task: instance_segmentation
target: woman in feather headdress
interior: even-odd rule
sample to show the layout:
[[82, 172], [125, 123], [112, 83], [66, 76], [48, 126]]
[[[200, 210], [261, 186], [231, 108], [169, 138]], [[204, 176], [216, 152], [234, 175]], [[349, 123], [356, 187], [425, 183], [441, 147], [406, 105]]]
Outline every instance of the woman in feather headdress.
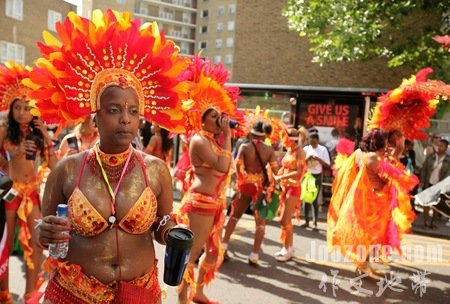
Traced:
[[[178, 222], [187, 225], [194, 233], [195, 237], [188, 265], [182, 283], [179, 288], [179, 303], [186, 303], [191, 300], [196, 303], [217, 303], [206, 296], [204, 292], [204, 286], [212, 281], [223, 260], [223, 252], [220, 236], [224, 220], [224, 210], [226, 206], [225, 190], [228, 182], [231, 163], [231, 134], [230, 119], [241, 121], [242, 117], [236, 106], [239, 90], [235, 87], [226, 87], [225, 83], [229, 75], [228, 71], [220, 64], [214, 65], [208, 60], [204, 60], [198, 55], [193, 58], [189, 68], [182, 74], [182, 79], [187, 81], [188, 87], [186, 94], [183, 98], [183, 107], [187, 117], [187, 134], [190, 138], [189, 145], [189, 157], [191, 166], [185, 194], [177, 218]], [[195, 262], [200, 256], [203, 250], [204, 254], [200, 259], [198, 274], [196, 279], [194, 273]]]
[[[31, 69], [12, 62], [0, 65], [0, 111], [9, 110], [7, 117], [7, 127], [0, 127], [0, 145], [4, 153], [0, 157], [0, 164], [5, 170], [14, 182], [12, 189], [5, 198], [6, 219], [8, 232], [8, 247], [12, 252], [14, 241], [16, 220], [20, 228], [18, 237], [24, 252], [24, 259], [26, 263], [26, 279], [25, 300], [30, 297], [37, 281], [42, 255], [42, 249], [35, 245], [35, 240], [32, 235], [35, 220], [41, 219], [40, 200], [38, 192], [39, 183], [42, 182], [44, 169], [53, 168], [57, 160], [51, 138], [44, 123], [37, 117], [33, 118], [30, 94], [31, 90], [22, 84], [22, 80], [28, 77]], [[2, 281], [0, 295], [0, 302], [12, 303], [8, 290], [8, 281], [7, 277]], [[29, 158], [29, 154], [35, 154], [37, 158]], [[28, 136], [33, 136], [34, 140], [27, 140]]]
[[[159, 284], [154, 239], [164, 245], [169, 231], [175, 224], [171, 217], [173, 198], [171, 175], [164, 161], [133, 148], [132, 142], [138, 132], [141, 118], [151, 120], [172, 131], [185, 131], [179, 95], [185, 87], [177, 78], [189, 63], [177, 55], [179, 49], [160, 32], [156, 24], [141, 24], [139, 19], [132, 20], [129, 12], [120, 13], [109, 10], [104, 13], [94, 10], [92, 21], [70, 12], [65, 21], [56, 25], [59, 40], [48, 33], [44, 35], [46, 44], [39, 44], [43, 57], [37, 61], [37, 66], [26, 84], [32, 88], [38, 111], [43, 120], [63, 124], [69, 121], [78, 121], [92, 114], [99, 133], [99, 143], [92, 148], [63, 158], [51, 173], [47, 181], [43, 202], [43, 220], [37, 229], [40, 244], [45, 248], [52, 244], [70, 241], [67, 256], [49, 257], [45, 263], [45, 268], [53, 273], [45, 291], [44, 303], [161, 303], [161, 290]], [[54, 216], [58, 205], [67, 203], [68, 219]]]
[[409, 192], [418, 184], [418, 178], [408, 170], [399, 160], [399, 155], [403, 151], [405, 138], [414, 139], [421, 139], [427, 136], [420, 130], [429, 126], [429, 119], [434, 113], [437, 102], [436, 97], [440, 95], [448, 96], [450, 91], [448, 86], [442, 82], [426, 79], [426, 75], [430, 73], [432, 69], [424, 69], [403, 83], [397, 88], [380, 97], [369, 125], [370, 131], [363, 139], [360, 146], [339, 168], [332, 187], [333, 194], [328, 212], [327, 229], [327, 238], [329, 249], [339, 248], [344, 255], [354, 261], [357, 266], [357, 271], [370, 277], [377, 278], [376, 272], [370, 264], [371, 258], [380, 261], [394, 250], [400, 251], [401, 236], [410, 228], [415, 215], [411, 208]]

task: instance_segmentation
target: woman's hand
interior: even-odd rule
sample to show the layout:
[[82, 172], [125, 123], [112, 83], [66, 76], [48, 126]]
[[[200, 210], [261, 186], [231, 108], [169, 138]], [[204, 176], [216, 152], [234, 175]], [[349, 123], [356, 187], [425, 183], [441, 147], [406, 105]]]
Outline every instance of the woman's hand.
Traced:
[[229, 117], [225, 116], [222, 116], [220, 119], [220, 128], [223, 133], [227, 136], [227, 135], [231, 135], [231, 130], [229, 121], [230, 121]]
[[46, 146], [47, 145], [53, 145], [52, 139], [49, 134], [47, 128], [46, 124], [38, 117], [37, 117], [33, 119], [33, 126], [41, 131], [44, 137]]
[[57, 243], [61, 243], [66, 241], [71, 238], [70, 234], [71, 228], [68, 220], [63, 218], [52, 215], [50, 215], [43, 218], [39, 226], [38, 233], [38, 241], [41, 245], [46, 246], [50, 244]]
[[27, 139], [24, 142], [24, 149], [27, 154], [36, 154], [38, 147], [35, 140]]

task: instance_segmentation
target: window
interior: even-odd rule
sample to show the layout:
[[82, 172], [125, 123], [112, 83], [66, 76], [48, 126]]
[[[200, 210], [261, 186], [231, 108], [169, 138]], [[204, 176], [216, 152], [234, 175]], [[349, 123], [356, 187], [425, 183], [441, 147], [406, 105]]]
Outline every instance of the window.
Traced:
[[189, 43], [185, 42], [181, 42], [180, 47], [180, 53], [183, 54], [189, 54]]
[[25, 63], [25, 48], [23, 45], [12, 43], [5, 41], [0, 41], [0, 62], [5, 62], [11, 60], [16, 62], [16, 63], [24, 65]]
[[51, 31], [56, 32], [56, 22], [60, 22], [62, 19], [62, 14], [56, 11], [50, 10], [48, 10], [48, 29]]
[[205, 41], [200, 41], [198, 45], [198, 48], [201, 49], [207, 49], [207, 42]]
[[227, 27], [228, 31], [234, 31], [235, 27], [235, 21], [228, 21]]
[[202, 10], [201, 17], [202, 18], [207, 18], [209, 14], [209, 11], [207, 10]]
[[183, 12], [183, 14], [182, 18], [183, 22], [187, 23], [191, 23], [191, 14], [189, 13]]
[[227, 54], [225, 57], [225, 64], [232, 64], [233, 61], [232, 56], [231, 54]]
[[225, 11], [225, 10], [224, 6], [219, 6], [218, 9], [218, 16], [223, 16]]
[[222, 22], [218, 22], [220, 23], [217, 23], [216, 30], [217, 28], [217, 32], [222, 32], [223, 30], [224, 24]]
[[230, 4], [228, 8], [228, 13], [231, 14], [235, 14], [236, 12], [236, 4]]
[[23, 20], [23, 0], [6, 0], [6, 16], [19, 20]]
[[117, 0], [117, 3], [120, 4], [126, 4], [126, 0]]
[[201, 26], [199, 32], [202, 33], [207, 33], [208, 31], [208, 26], [204, 25], [205, 26]]
[[234, 45], [234, 40], [231, 36], [230, 38], [227, 38], [226, 41], [226, 47], [228, 48], [232, 48]]
[[217, 63], [221, 62], [221, 56], [220, 55], [216, 55], [215, 57], [214, 55], [214, 64], [219, 64]]
[[222, 39], [216, 39], [215, 44], [216, 48], [218, 49], [222, 48]]

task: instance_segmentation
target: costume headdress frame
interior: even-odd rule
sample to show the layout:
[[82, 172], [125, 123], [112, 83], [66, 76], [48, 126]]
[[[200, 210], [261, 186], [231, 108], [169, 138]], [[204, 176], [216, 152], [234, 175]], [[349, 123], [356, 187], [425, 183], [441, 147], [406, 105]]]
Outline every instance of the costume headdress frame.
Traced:
[[226, 114], [232, 119], [237, 120], [240, 126], [243, 120], [243, 114], [237, 108], [237, 103], [240, 90], [236, 87], [226, 86], [225, 83], [229, 77], [228, 72], [221, 63], [214, 65], [208, 60], [203, 59], [197, 54], [192, 60], [190, 65], [187, 70], [183, 72], [182, 79], [188, 81], [188, 89], [183, 99], [183, 109], [187, 118], [187, 125], [186, 129], [188, 134], [196, 133], [200, 131], [202, 127], [202, 118], [205, 112], [209, 109], [214, 109], [220, 114]]
[[378, 128], [388, 132], [394, 130], [399, 130], [407, 138], [411, 140], [418, 139], [426, 139], [428, 135], [421, 130], [430, 127], [430, 118], [434, 115], [439, 99], [448, 100], [450, 93], [450, 86], [441, 81], [431, 80], [427, 80], [427, 75], [434, 71], [430, 68], [426, 68], [421, 70], [415, 75], [406, 80], [403, 80], [402, 84], [397, 88], [388, 92], [387, 94], [380, 96], [373, 111], [372, 116], [368, 123], [369, 130], [371, 129]]
[[0, 111], [4, 111], [8, 110], [12, 102], [17, 99], [21, 99], [25, 100], [29, 99], [29, 95], [31, 91], [31, 89], [22, 84], [21, 81], [29, 76], [31, 68], [27, 66], [23, 66], [19, 64], [12, 61], [9, 61], [4, 64], [0, 64]]
[[110, 10], [104, 12], [94, 10], [92, 20], [78, 16], [71, 11], [64, 22], [55, 24], [59, 40], [48, 32], [43, 33], [45, 43], [38, 43], [43, 57], [36, 62], [37, 68], [25, 84], [32, 88], [42, 120], [52, 123], [62, 121], [78, 120], [99, 110], [101, 94], [110, 86], [118, 86], [124, 88], [132, 88], [137, 92], [139, 103], [139, 114], [147, 120], [150, 120], [173, 132], [184, 132], [184, 118], [182, 114], [179, 95], [185, 90], [184, 84], [178, 80], [178, 76], [188, 65], [187, 59], [178, 56], [179, 48], [171, 41], [165, 39], [164, 33], [159, 31], [156, 23], [141, 25], [139, 18], [132, 20], [129, 12], [120, 13]]

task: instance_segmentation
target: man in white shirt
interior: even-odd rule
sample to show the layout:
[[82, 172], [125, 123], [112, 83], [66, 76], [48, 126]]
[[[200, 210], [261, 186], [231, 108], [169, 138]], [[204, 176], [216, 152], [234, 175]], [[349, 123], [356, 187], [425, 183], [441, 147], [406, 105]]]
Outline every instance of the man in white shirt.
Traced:
[[[314, 177], [316, 181], [316, 186], [318, 190], [319, 194], [321, 189], [322, 183], [322, 177], [323, 167], [328, 168], [330, 165], [330, 158], [329, 153], [326, 147], [319, 144], [319, 136], [317, 128], [312, 128], [308, 130], [309, 136], [309, 143], [311, 143], [303, 148], [306, 154], [307, 169]], [[318, 208], [318, 195], [312, 204], [313, 208], [313, 212], [314, 226], [313, 230], [317, 230]], [[311, 204], [303, 202], [305, 209], [305, 224], [301, 225], [301, 227], [309, 227], [309, 213], [311, 208]]]

